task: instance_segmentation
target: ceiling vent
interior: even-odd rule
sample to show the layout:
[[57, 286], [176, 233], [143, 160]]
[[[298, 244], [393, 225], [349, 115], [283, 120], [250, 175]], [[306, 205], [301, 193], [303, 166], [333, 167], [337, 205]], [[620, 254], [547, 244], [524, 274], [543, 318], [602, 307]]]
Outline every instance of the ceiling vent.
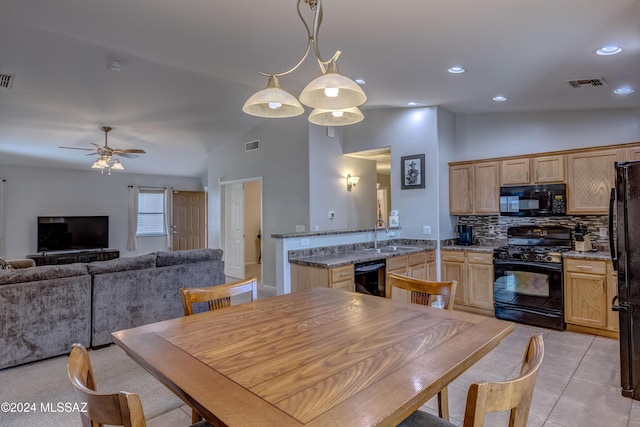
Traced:
[[13, 85], [14, 77], [15, 76], [7, 74], [1, 73], [0, 74], [0, 88], [9, 89], [11, 89]]
[[587, 79], [571, 80], [568, 82], [571, 87], [575, 88], [579, 88], [585, 86], [599, 87], [600, 86], [606, 86], [606, 81], [602, 78], [597, 78], [595, 79]]
[[246, 142], [245, 145], [245, 152], [255, 151], [259, 149], [259, 140], [255, 140], [257, 141]]

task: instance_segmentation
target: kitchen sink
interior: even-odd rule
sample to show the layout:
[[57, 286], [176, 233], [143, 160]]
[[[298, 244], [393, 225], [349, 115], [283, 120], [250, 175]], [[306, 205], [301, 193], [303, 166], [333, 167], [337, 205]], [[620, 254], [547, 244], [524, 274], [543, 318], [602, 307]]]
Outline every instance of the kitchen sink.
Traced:
[[417, 249], [416, 247], [408, 246], [384, 246], [379, 248], [373, 248], [366, 249], [364, 250], [374, 252], [381, 253], [391, 253], [408, 250], [412, 250]]

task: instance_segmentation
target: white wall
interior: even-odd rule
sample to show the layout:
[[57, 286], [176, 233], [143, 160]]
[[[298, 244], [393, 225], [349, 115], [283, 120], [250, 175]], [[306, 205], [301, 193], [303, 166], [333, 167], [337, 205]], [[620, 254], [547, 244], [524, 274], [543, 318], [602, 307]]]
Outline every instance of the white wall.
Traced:
[[37, 227], [36, 222], [38, 216], [58, 216], [109, 215], [109, 246], [120, 251], [120, 257], [128, 257], [161, 250], [168, 250], [165, 237], [147, 237], [138, 239], [138, 248], [135, 252], [127, 250], [128, 216], [128, 186], [132, 185], [164, 187], [169, 186], [179, 190], [202, 191], [203, 187], [200, 178], [141, 175], [113, 172], [111, 176], [91, 170], [80, 171], [46, 168], [35, 168], [12, 166], [0, 166], [0, 177], [8, 180], [5, 184], [6, 220], [6, 259], [17, 259], [36, 252]]
[[594, 110], [527, 113], [457, 114], [456, 145], [456, 161], [468, 160], [543, 152], [640, 141], [640, 109], [620, 109], [616, 110]]
[[[437, 116], [438, 108], [434, 107], [422, 108], [366, 110], [364, 121], [344, 129], [344, 140], [345, 154], [377, 148], [391, 147], [391, 209], [399, 211], [402, 237], [412, 238], [437, 238], [438, 220], [438, 178], [439, 172], [438, 151]], [[401, 157], [416, 154], [425, 154], [425, 188], [402, 190], [400, 181]], [[432, 234], [426, 237], [422, 232], [423, 225], [432, 226]]]
[[[315, 231], [316, 227], [320, 230], [333, 230], [356, 229], [369, 227], [373, 228], [375, 218], [376, 194], [375, 190], [376, 182], [376, 165], [374, 161], [347, 157], [343, 155], [342, 128], [334, 128], [335, 136], [331, 137], [327, 136], [327, 127], [323, 126], [309, 125], [309, 185], [310, 231]], [[347, 174], [361, 177], [358, 184], [350, 193], [346, 187], [346, 178]], [[332, 221], [328, 215], [329, 211], [335, 212], [335, 217]]]
[[[295, 225], [309, 226], [309, 142], [308, 122], [302, 116], [297, 118], [265, 120], [246, 134], [243, 138], [232, 141], [209, 153], [208, 181], [209, 193], [209, 244], [219, 245], [221, 236], [220, 223], [221, 219], [220, 182], [262, 177], [263, 217], [262, 244], [263, 284], [275, 286], [275, 243], [270, 236], [274, 234], [295, 231]], [[260, 140], [260, 150], [245, 153], [244, 142]]]

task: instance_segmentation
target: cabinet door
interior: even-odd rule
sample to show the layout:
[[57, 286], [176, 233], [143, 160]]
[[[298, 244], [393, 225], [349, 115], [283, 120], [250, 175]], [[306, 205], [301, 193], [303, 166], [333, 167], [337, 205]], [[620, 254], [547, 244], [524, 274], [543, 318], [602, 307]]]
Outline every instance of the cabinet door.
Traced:
[[432, 281], [436, 281], [437, 279], [436, 251], [427, 251], [426, 254], [426, 263], [427, 275], [426, 280]]
[[530, 160], [526, 158], [524, 159], [511, 159], [502, 161], [500, 167], [500, 179], [501, 185], [515, 185], [530, 184]]
[[537, 184], [552, 183], [561, 183], [565, 181], [564, 164], [565, 159], [563, 155], [555, 155], [553, 156], [546, 156], [536, 157], [532, 159], [533, 169], [533, 182]]
[[623, 158], [623, 150], [603, 150], [597, 151], [571, 154], [567, 155], [568, 177], [568, 214], [608, 214], [608, 209], [610, 192], [615, 183], [614, 172], [614, 162]]
[[424, 280], [428, 280], [428, 276], [427, 267], [425, 263], [421, 264], [419, 264], [411, 266], [410, 269], [410, 276], [417, 279]]
[[602, 275], [579, 273], [569, 271], [565, 273], [565, 319], [567, 323], [600, 328], [606, 328], [608, 317], [608, 305], [606, 297], [606, 276]]
[[[607, 295], [606, 299], [610, 304], [613, 299], [618, 293], [618, 285], [617, 281], [618, 277], [617, 272], [613, 270], [613, 266], [611, 262], [607, 262]], [[607, 329], [615, 331], [619, 331], [619, 316], [618, 312], [611, 310], [609, 307], [607, 311], [608, 315], [607, 324]]]
[[635, 147], [633, 148], [629, 148], [625, 149], [625, 156], [624, 160], [640, 160], [640, 147]]
[[474, 165], [474, 189], [475, 213], [484, 214], [499, 214], [499, 163], [497, 162], [486, 162], [484, 163], [478, 163]]
[[457, 286], [454, 300], [454, 304], [467, 305], [467, 295], [465, 283], [465, 277], [464, 270], [465, 264], [460, 262], [451, 262], [443, 261], [441, 265], [442, 270], [441, 272], [443, 281], [457, 280]]
[[473, 212], [473, 165], [459, 165], [449, 167], [449, 206], [451, 214], [467, 214]]
[[[392, 273], [409, 276], [410, 274], [408, 263], [408, 256], [399, 256], [397, 257], [388, 258], [386, 262], [386, 273]], [[394, 290], [390, 291], [389, 281], [385, 279], [385, 296], [388, 298], [390, 294], [393, 300], [396, 300], [404, 302], [410, 302], [410, 293], [403, 289], [394, 288]]]
[[468, 263], [467, 287], [468, 293], [468, 303], [473, 306], [492, 310], [494, 307], [494, 301], [493, 282], [494, 278], [493, 265]]

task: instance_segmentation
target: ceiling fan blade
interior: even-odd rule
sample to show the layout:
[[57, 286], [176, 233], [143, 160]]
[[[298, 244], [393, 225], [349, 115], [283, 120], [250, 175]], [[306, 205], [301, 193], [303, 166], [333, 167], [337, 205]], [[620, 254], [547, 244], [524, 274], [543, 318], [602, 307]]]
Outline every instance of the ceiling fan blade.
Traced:
[[126, 158], [135, 158], [139, 157], [138, 155], [126, 153], [116, 153], [113, 155]]
[[68, 149], [83, 150], [93, 151], [95, 149], [91, 148], [85, 148], [73, 147], [59, 146], [58, 148]]
[[112, 151], [116, 154], [127, 153], [131, 153], [142, 154], [147, 153], [143, 150], [141, 149], [115, 149]]

